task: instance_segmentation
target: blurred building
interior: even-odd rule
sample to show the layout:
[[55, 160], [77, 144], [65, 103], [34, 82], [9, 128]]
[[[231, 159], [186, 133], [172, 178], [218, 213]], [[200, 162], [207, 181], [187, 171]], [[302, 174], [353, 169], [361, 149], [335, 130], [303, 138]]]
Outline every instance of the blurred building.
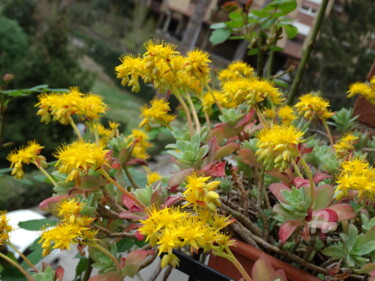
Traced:
[[[253, 65], [255, 62], [250, 58], [246, 56], [248, 43], [243, 40], [229, 40], [216, 46], [212, 46], [209, 40], [212, 30], [208, 27], [213, 23], [227, 21], [227, 13], [219, 8], [227, 1], [219, 0], [211, 0], [205, 14], [202, 25], [196, 31], [195, 37], [191, 38], [193, 45], [211, 53], [213, 58], [216, 62], [225, 64], [229, 61], [241, 59], [248, 62]], [[148, 0], [147, 4], [157, 20], [157, 28], [159, 35], [169, 41], [177, 43], [181, 41], [190, 18], [193, 15], [200, 0]], [[288, 17], [294, 19], [293, 24], [298, 28], [298, 35], [289, 41], [285, 35], [278, 43], [278, 46], [284, 48], [284, 51], [280, 52], [275, 61], [279, 68], [285, 68], [292, 64], [297, 64], [301, 58], [302, 52], [306, 45], [307, 40], [310, 35], [316, 16], [321, 4], [322, 0], [297, 0], [298, 7]], [[269, 0], [255, 0], [251, 9], [258, 9], [269, 3]], [[326, 12], [328, 15], [332, 8], [333, 1], [330, 2]], [[236, 1], [244, 5], [246, 0]], [[334, 7], [339, 10], [339, 4]]]

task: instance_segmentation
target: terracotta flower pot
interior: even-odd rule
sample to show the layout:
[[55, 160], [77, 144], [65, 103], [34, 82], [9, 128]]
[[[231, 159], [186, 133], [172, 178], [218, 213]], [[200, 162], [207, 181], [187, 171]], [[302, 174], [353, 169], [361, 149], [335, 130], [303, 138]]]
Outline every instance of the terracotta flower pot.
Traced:
[[[287, 277], [289, 281], [322, 281], [322, 279], [318, 278], [295, 267], [291, 265], [281, 261], [271, 256], [266, 254], [260, 250], [240, 241], [236, 241], [238, 242], [236, 247], [232, 247], [231, 249], [233, 253], [248, 273], [251, 275], [251, 270], [253, 265], [258, 258], [263, 254], [265, 254], [268, 261], [271, 263], [275, 270], [282, 269]], [[239, 280], [242, 276], [232, 263], [223, 258], [211, 255], [209, 259], [208, 265], [214, 269], [234, 279], [235, 280]]]
[[359, 96], [356, 101], [355, 105], [354, 106], [354, 115], [359, 115], [358, 121], [364, 124], [373, 128], [375, 128], [375, 106], [373, 105], [364, 98], [360, 96]]

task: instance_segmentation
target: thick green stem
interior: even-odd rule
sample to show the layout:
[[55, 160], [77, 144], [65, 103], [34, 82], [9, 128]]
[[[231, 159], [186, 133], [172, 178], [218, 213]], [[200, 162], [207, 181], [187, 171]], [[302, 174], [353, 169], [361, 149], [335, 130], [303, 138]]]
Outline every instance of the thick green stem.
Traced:
[[126, 166], [124, 166], [124, 170], [130, 182], [134, 188], [138, 189], [142, 188], [138, 185], [137, 185], [134, 179]]
[[219, 102], [218, 101], [215, 95], [208, 82], [206, 82], [205, 85], [206, 89], [208, 90], [212, 97], [215, 103], [219, 109], [222, 115], [223, 112], [223, 109]]
[[251, 278], [243, 267], [233, 254], [231, 250], [228, 248], [226, 249], [227, 253], [226, 258], [234, 265], [244, 278], [247, 281], [252, 281], [252, 279]]
[[315, 191], [315, 185], [313, 179], [312, 173], [311, 173], [310, 169], [305, 161], [302, 156], [303, 155], [299, 155], [300, 157], [300, 161], [304, 168], [305, 172], [308, 177], [310, 185], [310, 187], [311, 207], [312, 207], [314, 203]]
[[199, 132], [200, 134], [201, 128], [198, 116], [193, 102], [189, 94], [187, 93], [186, 97], [190, 107], [194, 120], [196, 126], [196, 130], [198, 134]]
[[31, 261], [22, 253], [11, 243], [9, 242], [5, 243], [10, 246], [13, 250], [19, 254], [22, 258], [30, 267], [31, 268], [36, 272], [38, 272], [38, 271], [33, 263], [31, 263]]
[[119, 184], [109, 175], [108, 174], [103, 168], [100, 168], [99, 171], [107, 180], [113, 184], [128, 197], [132, 200], [141, 208], [145, 208], [145, 205], [134, 196], [133, 194], [129, 192], [123, 187]]
[[16, 262], [7, 256], [0, 252], [0, 257], [4, 259], [21, 271], [23, 275], [27, 278], [28, 281], [35, 281], [35, 279], [25, 270]]
[[36, 162], [32, 163], [44, 174], [55, 187], [57, 186], [57, 183], [56, 182], [46, 170], [40, 165]]
[[94, 262], [94, 260], [93, 259], [89, 257], [88, 260], [87, 266], [82, 280], [85, 281], [89, 280], [90, 276], [91, 276], [92, 270], [93, 269], [92, 265]]
[[269, 79], [271, 78], [272, 74], [272, 70], [274, 58], [275, 52], [271, 50], [269, 54], [268, 61], [267, 60], [266, 78]]
[[189, 128], [191, 135], [194, 135], [194, 128], [192, 122], [193, 124], [189, 110], [185, 102], [180, 94], [176, 91], [174, 91], [174, 93], [176, 97], [180, 103], [183, 108], [184, 111], [187, 118]]
[[298, 177], [304, 178], [303, 177], [303, 176], [298, 166], [293, 158], [291, 160], [292, 163], [296, 173], [297, 173]]
[[298, 89], [303, 77], [304, 72], [314, 46], [315, 41], [321, 25], [329, 0], [322, 0], [322, 1], [313, 29], [305, 50], [303, 53], [297, 72], [288, 95], [287, 103], [288, 105], [292, 105], [296, 95]]
[[69, 118], [70, 125], [71, 125], [76, 134], [79, 139], [79, 140], [83, 141], [82, 135], [81, 134], [74, 121], [71, 116], [67, 117]]
[[97, 249], [110, 258], [114, 263], [116, 267], [120, 272], [122, 268], [119, 262], [112, 254], [112, 253], [107, 250], [103, 247], [101, 246], [97, 243], [92, 243], [88, 245], [91, 246]]
[[329, 141], [330, 141], [331, 146], [333, 150], [334, 153], [335, 151], [334, 143], [331, 132], [326, 121], [327, 120], [322, 120], [322, 122], [327, 133]]

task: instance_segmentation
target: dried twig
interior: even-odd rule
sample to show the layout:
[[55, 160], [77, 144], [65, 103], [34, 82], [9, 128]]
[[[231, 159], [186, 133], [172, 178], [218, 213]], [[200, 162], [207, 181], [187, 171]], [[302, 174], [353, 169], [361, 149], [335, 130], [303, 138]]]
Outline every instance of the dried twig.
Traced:
[[108, 203], [116, 212], [121, 213], [123, 211], [125, 211], [125, 209], [120, 206], [111, 195], [105, 187], [101, 187], [101, 190]]

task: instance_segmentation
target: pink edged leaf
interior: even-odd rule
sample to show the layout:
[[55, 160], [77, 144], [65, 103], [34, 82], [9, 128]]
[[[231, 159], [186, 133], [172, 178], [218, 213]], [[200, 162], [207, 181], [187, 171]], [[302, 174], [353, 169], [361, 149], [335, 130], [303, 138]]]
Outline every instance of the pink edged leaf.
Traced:
[[220, 144], [224, 138], [229, 138], [238, 136], [237, 135], [237, 131], [231, 126], [225, 123], [218, 123], [214, 128], [209, 135], [208, 139], [209, 139], [215, 136], [217, 138], [217, 142]]
[[132, 159], [126, 163], [126, 166], [139, 165], [148, 166], [145, 160], [136, 158]]
[[122, 212], [118, 214], [119, 218], [126, 219], [137, 220], [141, 220], [146, 219], [147, 215], [144, 211], [129, 211], [125, 210], [127, 211], [122, 211]]
[[283, 182], [288, 184], [288, 186], [290, 182], [291, 183], [294, 177], [292, 170], [289, 168], [288, 168], [283, 172], [281, 172], [276, 168], [272, 170], [267, 172], [269, 174], [279, 179]]
[[355, 272], [359, 274], [370, 274], [373, 270], [375, 275], [375, 263], [369, 263], [365, 265], [359, 269], [356, 269]]
[[251, 123], [249, 122], [253, 119], [255, 112], [255, 110], [253, 109], [248, 113], [236, 124], [235, 128], [239, 128], [243, 127], [249, 123]]
[[272, 280], [270, 279], [273, 273], [274, 273], [274, 269], [271, 264], [267, 259], [265, 255], [263, 253], [257, 260], [254, 264], [252, 268], [252, 279], [255, 281], [268, 281]]
[[284, 203], [288, 203], [285, 199], [283, 195], [282, 196], [282, 191], [285, 190], [290, 191], [290, 188], [284, 184], [280, 183], [272, 183], [269, 187], [269, 189], [275, 197], [276, 197], [278, 201]]
[[310, 185], [309, 180], [299, 177], [297, 177], [293, 179], [293, 183], [295, 187], [299, 189], [300, 188], [304, 186], [308, 186]]
[[69, 196], [65, 194], [63, 195], [59, 195], [48, 198], [44, 200], [39, 204], [39, 208], [44, 211], [48, 211], [53, 210], [55, 209], [55, 205], [65, 199], [70, 197]]
[[100, 178], [93, 176], [85, 176], [80, 178], [80, 184], [75, 186], [77, 188], [86, 191], [94, 191], [100, 189], [100, 186], [102, 185], [102, 181], [101, 183]]
[[254, 152], [253, 152], [249, 149], [245, 149], [247, 148], [243, 149], [242, 149], [237, 152], [238, 158], [240, 161], [248, 165], [252, 165], [259, 166], [259, 164], [257, 161], [257, 159]]
[[333, 177], [329, 174], [325, 172], [318, 172], [314, 175], [313, 180], [315, 184], [317, 184], [326, 179], [331, 178]]
[[94, 276], [87, 280], [90, 281], [121, 281], [123, 280], [123, 276], [118, 272], [108, 272], [110, 273], [99, 274]]
[[297, 147], [298, 151], [302, 154], [300, 155], [311, 153], [313, 151], [313, 147], [309, 148], [305, 145], [301, 143], [300, 144], [299, 143]]
[[296, 220], [290, 220], [285, 222], [280, 226], [279, 233], [279, 238], [281, 243], [285, 243], [286, 241], [301, 224], [301, 222]]
[[140, 263], [150, 255], [154, 254], [153, 250], [148, 251], [144, 250], [137, 250], [130, 252], [128, 256], [126, 257], [124, 271], [125, 269], [126, 276], [133, 277], [135, 276], [139, 269]]
[[175, 195], [177, 196], [172, 196], [168, 197], [166, 201], [164, 202], [162, 206], [165, 207], [169, 207], [177, 202], [178, 202], [184, 198], [184, 197], [180, 195]]
[[122, 201], [125, 207], [126, 207], [131, 211], [135, 211], [144, 210], [141, 208], [137, 205], [136, 204], [133, 199], [128, 197], [127, 195], [123, 195], [122, 197]]
[[225, 177], [225, 169], [226, 163], [224, 160], [223, 162], [217, 163], [218, 162], [213, 162], [209, 164], [200, 170], [200, 172], [203, 172], [206, 176], [217, 177]]
[[171, 176], [168, 182], [168, 185], [172, 190], [179, 186], [185, 179], [187, 175], [189, 175], [193, 170], [193, 168], [187, 168], [189, 169], [182, 170], [177, 172], [172, 175]]
[[322, 185], [320, 186], [315, 188], [315, 199], [313, 207], [315, 211], [316, 210], [323, 209], [329, 206], [334, 197], [334, 187], [331, 185], [325, 184], [327, 185]]
[[354, 219], [356, 216], [355, 212], [352, 206], [348, 205], [349, 204], [339, 203], [341, 204], [336, 204], [328, 207], [327, 209], [329, 209], [335, 211], [338, 216], [338, 222], [347, 220]]
[[136, 231], [135, 234], [135, 238], [139, 241], [143, 241], [145, 239], [145, 235], [142, 234], [138, 231]]
[[312, 212], [312, 220], [318, 220], [328, 222], [337, 222], [338, 220], [338, 215], [336, 211], [326, 208], [328, 209], [323, 209], [315, 211]]
[[271, 281], [288, 281], [288, 280], [283, 270], [281, 269], [278, 270], [272, 273], [270, 280]]
[[232, 142], [233, 143], [228, 143], [218, 149], [215, 154], [215, 160], [219, 160], [226, 156], [227, 156], [238, 150], [240, 146], [239, 144]]
[[63, 281], [64, 273], [64, 268], [60, 266], [59, 265], [55, 271], [55, 280], [59, 281]]
[[209, 147], [209, 151], [208, 156], [209, 154], [208, 158], [209, 156], [209, 162], [212, 162], [214, 159], [215, 152], [217, 151], [219, 147], [217, 141], [217, 137], [215, 136], [210, 139], [209, 139], [207, 143]]

